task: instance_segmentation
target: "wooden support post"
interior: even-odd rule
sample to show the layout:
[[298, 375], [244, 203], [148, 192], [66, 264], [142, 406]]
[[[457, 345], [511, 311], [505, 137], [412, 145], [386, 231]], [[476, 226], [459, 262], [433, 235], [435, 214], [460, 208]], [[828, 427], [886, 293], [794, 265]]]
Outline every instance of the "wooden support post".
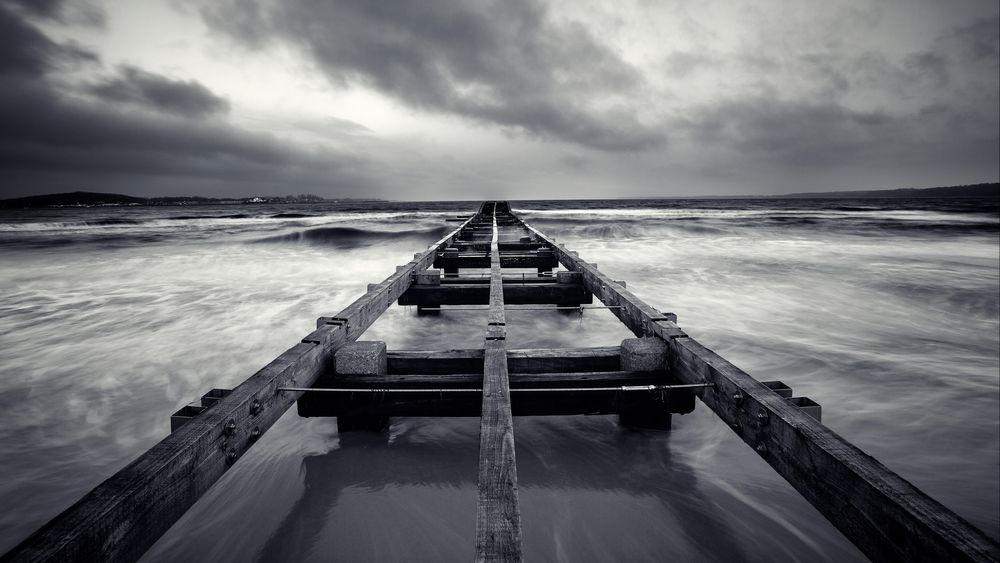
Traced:
[[[667, 346], [663, 341], [656, 338], [635, 338], [623, 340], [621, 344], [621, 371], [642, 372], [662, 372], [667, 369]], [[623, 425], [638, 428], [665, 430], [671, 430], [672, 414], [665, 404], [660, 404], [655, 400], [650, 400], [644, 405], [619, 414], [619, 423]]]
[[[414, 274], [414, 283], [410, 290], [414, 287], [440, 287], [441, 283], [441, 270], [435, 269], [428, 269]], [[429, 302], [417, 303], [417, 316], [432, 315], [437, 315], [440, 313], [439, 308], [441, 304], [440, 302], [433, 303]]]
[[506, 333], [500, 256], [498, 248], [498, 232], [496, 220], [496, 204], [494, 204], [493, 230], [491, 256], [490, 308], [484, 348], [484, 364], [478, 485], [476, 551], [476, 561], [522, 561], [521, 530], [518, 498], [514, 441], [505, 339]]
[[[345, 345], [335, 353], [335, 367], [337, 378], [349, 381], [354, 376], [387, 376], [386, 343], [381, 341], [358, 341]], [[389, 424], [389, 416], [339, 416], [337, 421], [338, 425], [338, 432], [342, 433], [359, 430], [380, 431], [385, 430]]]

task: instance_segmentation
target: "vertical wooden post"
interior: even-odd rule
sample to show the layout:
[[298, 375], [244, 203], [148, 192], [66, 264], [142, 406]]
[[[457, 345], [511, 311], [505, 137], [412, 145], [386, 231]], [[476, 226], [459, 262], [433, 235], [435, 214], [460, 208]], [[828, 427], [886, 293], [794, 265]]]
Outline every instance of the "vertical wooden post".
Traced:
[[[349, 378], [353, 376], [387, 376], [387, 348], [384, 341], [357, 341], [345, 345], [335, 353], [335, 367], [338, 379], [342, 376]], [[342, 433], [359, 430], [380, 431], [386, 429], [389, 424], [389, 416], [337, 416], [338, 432]]]
[[[620, 354], [621, 370], [631, 372], [643, 372], [666, 371], [668, 347], [661, 339], [654, 338], [634, 338], [622, 340]], [[638, 408], [629, 412], [624, 412], [619, 415], [619, 423], [630, 427], [664, 430], [671, 430], [672, 416], [666, 404], [655, 403], [651, 406]]]

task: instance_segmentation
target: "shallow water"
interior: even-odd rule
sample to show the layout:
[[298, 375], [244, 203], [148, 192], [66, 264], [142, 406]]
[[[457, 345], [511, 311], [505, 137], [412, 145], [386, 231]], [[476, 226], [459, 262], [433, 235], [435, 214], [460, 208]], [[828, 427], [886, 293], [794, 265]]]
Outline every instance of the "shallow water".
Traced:
[[[526, 220], [568, 245], [658, 309], [675, 312], [687, 332], [761, 380], [781, 380], [823, 405], [823, 422], [991, 535], [1000, 528], [1000, 404], [998, 314], [1000, 283], [1000, 222], [995, 201], [668, 201], [639, 202], [520, 202], [513, 206]], [[170, 413], [213, 387], [232, 387], [300, 339], [323, 313], [332, 315], [455, 225], [442, 220], [476, 204], [381, 204], [371, 207], [336, 205], [67, 209], [0, 212], [0, 507], [0, 550], [7, 549], [168, 433]], [[862, 560], [860, 553], [700, 403], [693, 414], [676, 418], [670, 433], [623, 430], [612, 417], [533, 417], [514, 420], [526, 558], [559, 561], [653, 560], [671, 552], [678, 560], [827, 561]], [[394, 419], [388, 435], [339, 434], [333, 419], [300, 419], [292, 411], [282, 418], [241, 461], [150, 550], [144, 561], [202, 560], [235, 561], [468, 560], [474, 547], [478, 429], [477, 419]], [[362, 338], [386, 340], [392, 349], [480, 346], [485, 313], [457, 312], [419, 319], [410, 308], [393, 307]], [[583, 317], [516, 312], [508, 318], [510, 347], [614, 345], [630, 335], [607, 311], [589, 311]]]

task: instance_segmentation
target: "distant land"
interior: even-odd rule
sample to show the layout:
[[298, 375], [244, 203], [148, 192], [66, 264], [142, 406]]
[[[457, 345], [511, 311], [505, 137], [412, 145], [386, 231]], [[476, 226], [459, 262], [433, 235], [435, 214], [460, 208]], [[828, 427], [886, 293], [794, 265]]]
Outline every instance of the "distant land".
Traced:
[[320, 203], [336, 201], [351, 201], [355, 202], [378, 201], [373, 199], [325, 199], [315, 195], [305, 194], [290, 196], [255, 196], [240, 198], [180, 197], [156, 197], [146, 198], [119, 194], [77, 191], [77, 192], [42, 195], [0, 200], [0, 208], [36, 208], [59, 207], [101, 207], [220, 205], [301, 203]]
[[[306, 194], [291, 196], [254, 196], [241, 198], [179, 197], [155, 197], [147, 198], [116, 194], [78, 191], [69, 193], [52, 194], [0, 200], [0, 208], [92, 207], [154, 206], [227, 205], [254, 204], [301, 204], [346, 201], [356, 202], [383, 201], [376, 199], [326, 199], [318, 196]], [[761, 196], [697, 196], [652, 198], [657, 199], [885, 199], [944, 198], [1000, 198], [1000, 183], [982, 183], [978, 184], [943, 187], [821, 192], [808, 192]]]
[[880, 190], [842, 191], [803, 193], [793, 193], [776, 196], [762, 196], [765, 197], [796, 198], [841, 199], [846, 198], [872, 198], [889, 199], [904, 198], [908, 199], [917, 198], [951, 198], [984, 197], [1000, 198], [1000, 183], [981, 183], [977, 184], [944, 187], [922, 188], [911, 188]]

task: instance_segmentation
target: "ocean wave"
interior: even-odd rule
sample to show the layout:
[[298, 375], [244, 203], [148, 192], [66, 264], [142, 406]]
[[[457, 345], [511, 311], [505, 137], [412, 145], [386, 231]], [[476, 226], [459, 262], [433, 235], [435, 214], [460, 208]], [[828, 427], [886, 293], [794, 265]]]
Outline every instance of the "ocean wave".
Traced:
[[257, 239], [249, 242], [256, 244], [304, 244], [336, 247], [345, 249], [361, 247], [388, 241], [406, 239], [421, 238], [433, 241], [438, 239], [450, 232], [449, 227], [439, 227], [421, 230], [399, 231], [386, 231], [352, 227], [318, 227], [300, 231]]

